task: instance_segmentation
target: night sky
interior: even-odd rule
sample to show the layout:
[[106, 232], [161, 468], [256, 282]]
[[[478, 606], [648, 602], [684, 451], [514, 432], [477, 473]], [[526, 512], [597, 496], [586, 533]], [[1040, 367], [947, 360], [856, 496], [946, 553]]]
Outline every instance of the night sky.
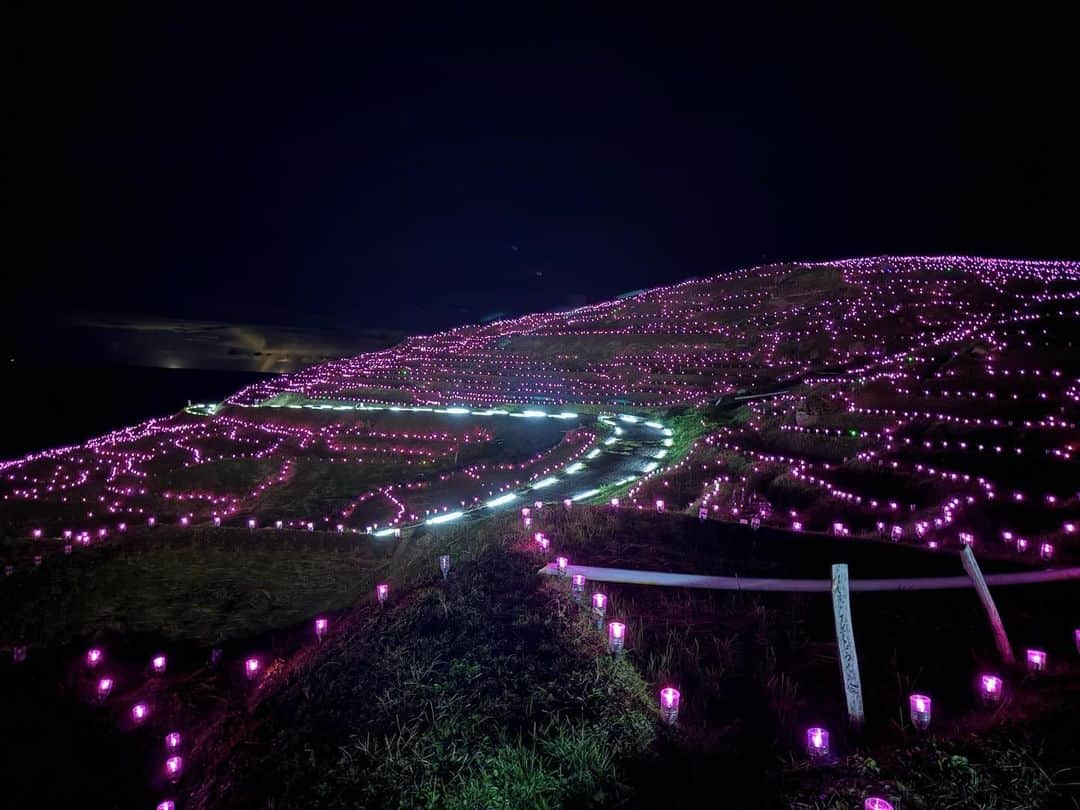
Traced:
[[723, 16], [669, 13], [663, 3], [642, 15], [623, 5], [569, 11], [461, 4], [441, 13], [403, 4], [373, 12], [365, 3], [327, 13], [309, 5], [152, 3], [121, 10], [106, 4], [33, 5], [14, 14], [8, 27], [6, 328], [10, 334], [42, 315], [80, 311], [359, 330], [378, 328], [424, 332], [490, 316], [599, 300], [624, 291], [767, 260], [905, 252], [1080, 257], [1076, 202], [1080, 164], [1071, 117], [1076, 95], [1072, 27], [1064, 19], [994, 19], [988, 5], [966, 20], [863, 7], [848, 15], [754, 9]]

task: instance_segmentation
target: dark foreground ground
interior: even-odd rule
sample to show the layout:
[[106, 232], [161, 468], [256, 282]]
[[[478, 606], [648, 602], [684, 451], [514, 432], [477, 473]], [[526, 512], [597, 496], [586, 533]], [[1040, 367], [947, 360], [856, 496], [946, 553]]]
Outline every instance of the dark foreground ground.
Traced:
[[[14, 666], [8, 647], [0, 665], [0, 735], [7, 742], [0, 773], [10, 807], [152, 807], [168, 796], [181, 808], [242, 807], [740, 807], [859, 808], [866, 794], [890, 796], [901, 807], [1077, 807], [1080, 758], [1073, 736], [1080, 677], [1072, 632], [1077, 623], [1077, 586], [998, 588], [998, 605], [1019, 655], [1029, 645], [1049, 651], [1050, 671], [1036, 677], [999, 665], [979, 603], [970, 591], [853, 595], [854, 622], [866, 701], [867, 726], [859, 736], [847, 735], [828, 595], [748, 594], [611, 586], [609, 615], [628, 624], [627, 654], [614, 660], [589, 611], [573, 598], [566, 582], [537, 574], [543, 561], [515, 519], [510, 517], [386, 542], [300, 534], [268, 543], [239, 530], [205, 530], [192, 539], [139, 538], [15, 574], [0, 586], [0, 644], [16, 637], [30, 641], [26, 662]], [[539, 527], [575, 563], [673, 570], [826, 578], [832, 562], [849, 562], [853, 577], [961, 574], [957, 557], [873, 543], [774, 533], [668, 515], [615, 513], [601, 507], [543, 511]], [[96, 677], [81, 661], [91, 642], [103, 647], [116, 687], [103, 706], [90, 699]], [[806, 763], [802, 740], [811, 724], [830, 728], [837, 760], [824, 768]], [[994, 711], [978, 704], [972, 684], [979, 673], [993, 670], [1006, 678], [1008, 700]], [[907, 695], [914, 690], [933, 696], [935, 715], [930, 734], [916, 733], [907, 719]], [[164, 779], [164, 737], [172, 729], [183, 733], [184, 774], [175, 786]], [[682, 689], [682, 710], [675, 729], [660, 725], [655, 694], [665, 684]], [[146, 662], [159, 649], [170, 653], [168, 674], [150, 676]], [[148, 722], [133, 728], [127, 712], [140, 699], [152, 709]], [[390, 603], [380, 609], [371, 595], [376, 581], [391, 583]], [[320, 644], [310, 629], [315, 614], [330, 618], [330, 632]], [[248, 682], [242, 662], [256, 654], [266, 674]], [[454, 555], [450, 577], [443, 583], [436, 564], [440, 552]]]

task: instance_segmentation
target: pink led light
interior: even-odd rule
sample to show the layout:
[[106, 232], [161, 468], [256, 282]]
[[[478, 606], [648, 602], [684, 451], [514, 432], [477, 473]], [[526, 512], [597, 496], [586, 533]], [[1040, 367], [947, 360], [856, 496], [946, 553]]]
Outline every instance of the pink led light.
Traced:
[[245, 673], [247, 678], [251, 680], [257, 677], [261, 669], [261, 660], [257, 657], [249, 657], [245, 662]]
[[556, 564], [558, 573], [563, 576], [567, 573], [568, 563], [568, 558], [564, 556], [559, 556], [556, 560]]
[[1045, 670], [1047, 665], [1047, 654], [1044, 650], [1034, 649], [1026, 649], [1026, 655], [1027, 667], [1030, 672], [1041, 672]]
[[102, 701], [106, 699], [110, 693], [113, 687], [113, 678], [106, 676], [99, 679], [96, 689], [98, 700]]
[[451, 565], [451, 559], [450, 555], [440, 555], [439, 560], [439, 568], [444, 579], [447, 578]]
[[665, 511], [665, 501], [662, 499], [657, 499], [655, 503], [655, 507], [657, 512], [661, 512]]
[[1074, 642], [1077, 652], [1080, 653], [1080, 628], [1074, 628]]
[[157, 806], [156, 810], [176, 810], [176, 806], [174, 800], [162, 800]]
[[180, 755], [174, 755], [167, 758], [165, 764], [165, 772], [168, 779], [174, 782], [179, 779], [183, 771], [184, 761]]
[[570, 510], [572, 507], [572, 500], [568, 498], [563, 500], [563, 502], [565, 509]]
[[799, 521], [792, 521], [792, 529], [795, 531], [802, 531], [803, 527], [803, 523]]
[[43, 535], [42, 529], [37, 528], [32, 531], [32, 535], [33, 539], [41, 539]]
[[254, 518], [249, 518], [247, 523], [249, 530], [254, 530], [258, 524]]
[[574, 574], [571, 578], [571, 587], [572, 593], [576, 598], [582, 595], [585, 589], [586, 577], [581, 574]]
[[[592, 595], [591, 601], [593, 612], [597, 615], [599, 619], [603, 618], [606, 612], [608, 600], [607, 595], [601, 592], [597, 592]], [[1080, 630], [1077, 631], [1078, 638], [1080, 638]]]
[[137, 724], [143, 722], [149, 715], [149, 708], [147, 704], [142, 702], [140, 702], [133, 705], [131, 709], [131, 719]]
[[384, 604], [387, 602], [389, 594], [389, 584], [385, 583], [379, 583], [376, 587], [376, 593], [378, 604]]
[[104, 654], [101, 648], [93, 647], [86, 651], [85, 659], [87, 666], [93, 668], [103, 661]]
[[1042, 543], [1040, 546], [1040, 558], [1046, 561], [1050, 561], [1054, 555], [1054, 546], [1050, 543]]
[[864, 810], [894, 810], [893, 804], [883, 798], [875, 797], [869, 797], [864, 802]]
[[990, 703], [996, 703], [1001, 699], [1003, 692], [1003, 682], [1001, 678], [995, 675], [989, 674], [982, 674], [979, 679], [980, 691], [980, 695], [985, 702]]
[[620, 501], [619, 498], [612, 498], [611, 497], [610, 502], [611, 507], [617, 509], [619, 506]]
[[617, 655], [621, 653], [624, 648], [626, 633], [626, 627], [624, 623], [615, 621], [608, 622], [608, 643], [610, 652]]
[[165, 745], [167, 750], [174, 751], [180, 748], [182, 740], [181, 734], [177, 732], [169, 732], [165, 738]]
[[314, 620], [314, 629], [317, 639], [321, 641], [328, 630], [328, 620], [322, 616]]
[[666, 687], [660, 690], [659, 696], [661, 715], [665, 724], [670, 725], [674, 725], [677, 721], [678, 717], [680, 700], [681, 696], [679, 690], [673, 687]]
[[920, 694], [913, 694], [909, 696], [909, 705], [911, 721], [914, 727], [920, 730], [926, 730], [929, 726], [931, 721], [932, 701], [928, 696]]
[[812, 727], [807, 730], [806, 736], [808, 753], [811, 759], [819, 759], [828, 756], [830, 751], [829, 746], [829, 732], [823, 728], [817, 727]]
[[152, 659], [151, 664], [154, 672], [160, 674], [165, 672], [167, 667], [167, 657], [163, 654], [157, 654]]

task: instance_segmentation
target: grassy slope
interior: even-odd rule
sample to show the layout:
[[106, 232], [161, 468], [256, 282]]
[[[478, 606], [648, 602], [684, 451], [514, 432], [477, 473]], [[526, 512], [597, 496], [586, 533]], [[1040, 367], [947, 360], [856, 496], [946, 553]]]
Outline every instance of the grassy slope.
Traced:
[[318, 650], [302, 658], [264, 692], [250, 718], [235, 716], [223, 724], [222, 738], [234, 741], [230, 749], [213, 753], [219, 765], [199, 787], [195, 807], [251, 807], [272, 801], [275, 807], [357, 807], [543, 808], [575, 803], [608, 805], [618, 795], [621, 759], [643, 752], [655, 732], [652, 701], [631, 665], [608, 657], [602, 636], [568, 595], [565, 584], [538, 576], [534, 556], [501, 546], [487, 549], [471, 559], [456, 560], [449, 582], [432, 584], [433, 555], [447, 541], [425, 537], [426, 550], [404, 564], [403, 577], [426, 570], [425, 582], [383, 611], [364, 605], [348, 614]]
[[250, 533], [245, 530], [198, 528], [182, 535], [178, 530], [166, 528], [129, 535], [125, 540], [83, 549], [69, 557], [52, 555], [39, 570], [25, 566], [0, 589], [0, 638], [31, 642], [36, 646], [58, 644], [103, 630], [157, 634], [167, 640], [185, 640], [205, 645], [291, 626], [320, 611], [342, 608], [370, 589], [374, 568], [383, 554], [367, 539], [310, 538], [304, 534]]

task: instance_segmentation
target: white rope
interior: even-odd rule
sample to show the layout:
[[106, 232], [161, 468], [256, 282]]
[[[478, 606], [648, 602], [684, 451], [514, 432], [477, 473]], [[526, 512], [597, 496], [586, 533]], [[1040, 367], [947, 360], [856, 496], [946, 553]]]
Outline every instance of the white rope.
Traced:
[[[736, 576], [712, 576], [575, 565], [569, 565], [566, 575], [583, 574], [590, 581], [722, 590], [797, 592], [813, 592], [830, 593], [832, 585], [829, 579], [800, 579], [748, 578]], [[852, 592], [863, 592], [937, 590], [971, 588], [972, 582], [968, 576], [947, 577], [851, 580], [849, 586]], [[984, 578], [987, 584], [997, 586], [1035, 584], [1076, 580], [1080, 579], [1080, 567], [989, 575]], [[540, 573], [559, 576], [556, 565], [552, 563], [540, 569]]]

